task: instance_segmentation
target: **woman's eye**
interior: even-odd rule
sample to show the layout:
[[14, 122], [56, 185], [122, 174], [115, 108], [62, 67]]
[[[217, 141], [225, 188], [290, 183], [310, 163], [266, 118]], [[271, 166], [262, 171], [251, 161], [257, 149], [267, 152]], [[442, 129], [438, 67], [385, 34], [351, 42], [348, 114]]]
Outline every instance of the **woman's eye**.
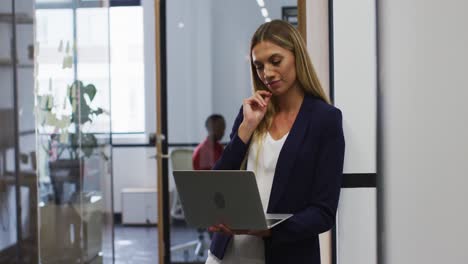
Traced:
[[278, 66], [281, 62], [281, 60], [277, 60], [279, 61], [273, 61], [272, 64], [276, 66]]
[[261, 65], [257, 65], [255, 66], [256, 70], [262, 70], [263, 68], [263, 66]]

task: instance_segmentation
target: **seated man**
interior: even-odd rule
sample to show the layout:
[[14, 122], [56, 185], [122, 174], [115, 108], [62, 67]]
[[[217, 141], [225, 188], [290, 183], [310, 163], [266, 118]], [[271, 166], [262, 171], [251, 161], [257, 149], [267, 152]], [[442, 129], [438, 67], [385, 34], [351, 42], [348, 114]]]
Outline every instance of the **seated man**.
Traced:
[[207, 138], [197, 146], [194, 152], [192, 157], [193, 167], [194, 170], [211, 170], [215, 163], [220, 157], [223, 151], [223, 146], [219, 142], [224, 135], [225, 129], [225, 122], [224, 117], [218, 114], [214, 114], [209, 116], [205, 122], [205, 126], [207, 130], [208, 134]]

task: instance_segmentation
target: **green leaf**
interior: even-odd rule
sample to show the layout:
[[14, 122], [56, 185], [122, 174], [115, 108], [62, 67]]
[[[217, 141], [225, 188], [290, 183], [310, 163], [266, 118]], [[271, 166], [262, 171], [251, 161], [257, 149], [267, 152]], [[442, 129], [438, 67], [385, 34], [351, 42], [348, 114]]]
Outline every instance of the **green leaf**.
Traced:
[[94, 114], [97, 116], [105, 112], [104, 111], [102, 108], [98, 108], [98, 109], [94, 111]]
[[91, 115], [93, 111], [84, 99], [84, 97], [81, 101], [80, 99], [80, 124], [84, 124], [89, 121], [93, 121], [91, 119]]
[[93, 101], [94, 98], [97, 92], [97, 91], [96, 87], [92, 84], [90, 84], [83, 88], [85, 94], [86, 93], [89, 97], [90, 101]]

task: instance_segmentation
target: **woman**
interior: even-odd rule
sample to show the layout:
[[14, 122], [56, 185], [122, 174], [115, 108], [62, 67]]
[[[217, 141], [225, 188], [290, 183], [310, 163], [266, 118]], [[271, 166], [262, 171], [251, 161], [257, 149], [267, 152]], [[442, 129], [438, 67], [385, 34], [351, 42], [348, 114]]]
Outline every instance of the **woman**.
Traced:
[[223, 170], [247, 169], [255, 171], [263, 206], [267, 213], [287, 213], [294, 214], [291, 218], [269, 230], [232, 230], [221, 224], [210, 227], [214, 234], [207, 263], [268, 263], [320, 264], [320, 255], [318, 234], [329, 230], [334, 225], [340, 190], [345, 146], [343, 137], [341, 112], [330, 104], [319, 82], [299, 32], [292, 25], [280, 20], [274, 20], [260, 26], [254, 34], [251, 43], [251, 65], [254, 93], [251, 97], [244, 100], [242, 108], [234, 124], [231, 135], [231, 140], [214, 169]]

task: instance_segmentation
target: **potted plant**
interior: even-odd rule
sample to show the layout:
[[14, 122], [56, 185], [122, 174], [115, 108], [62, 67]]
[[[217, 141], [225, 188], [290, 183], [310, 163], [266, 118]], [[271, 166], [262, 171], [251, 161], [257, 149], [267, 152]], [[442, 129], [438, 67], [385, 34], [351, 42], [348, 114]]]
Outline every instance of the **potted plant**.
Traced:
[[[96, 87], [92, 84], [84, 85], [82, 81], [77, 80], [67, 87], [67, 91], [63, 103], [57, 102], [52, 94], [38, 95], [37, 97], [38, 111], [37, 115], [39, 127], [44, 136], [40, 139], [44, 148], [49, 154], [49, 165], [50, 177], [53, 189], [56, 203], [60, 203], [63, 199], [63, 182], [69, 182], [74, 183], [76, 192], [81, 191], [81, 184], [83, 176], [83, 163], [85, 159], [91, 157], [99, 146], [98, 140], [95, 133], [89, 132], [89, 126], [95, 121], [97, 117], [107, 112], [99, 107], [94, 106], [93, 101], [97, 93]], [[101, 152], [100, 154], [107, 160], [105, 153]]]

